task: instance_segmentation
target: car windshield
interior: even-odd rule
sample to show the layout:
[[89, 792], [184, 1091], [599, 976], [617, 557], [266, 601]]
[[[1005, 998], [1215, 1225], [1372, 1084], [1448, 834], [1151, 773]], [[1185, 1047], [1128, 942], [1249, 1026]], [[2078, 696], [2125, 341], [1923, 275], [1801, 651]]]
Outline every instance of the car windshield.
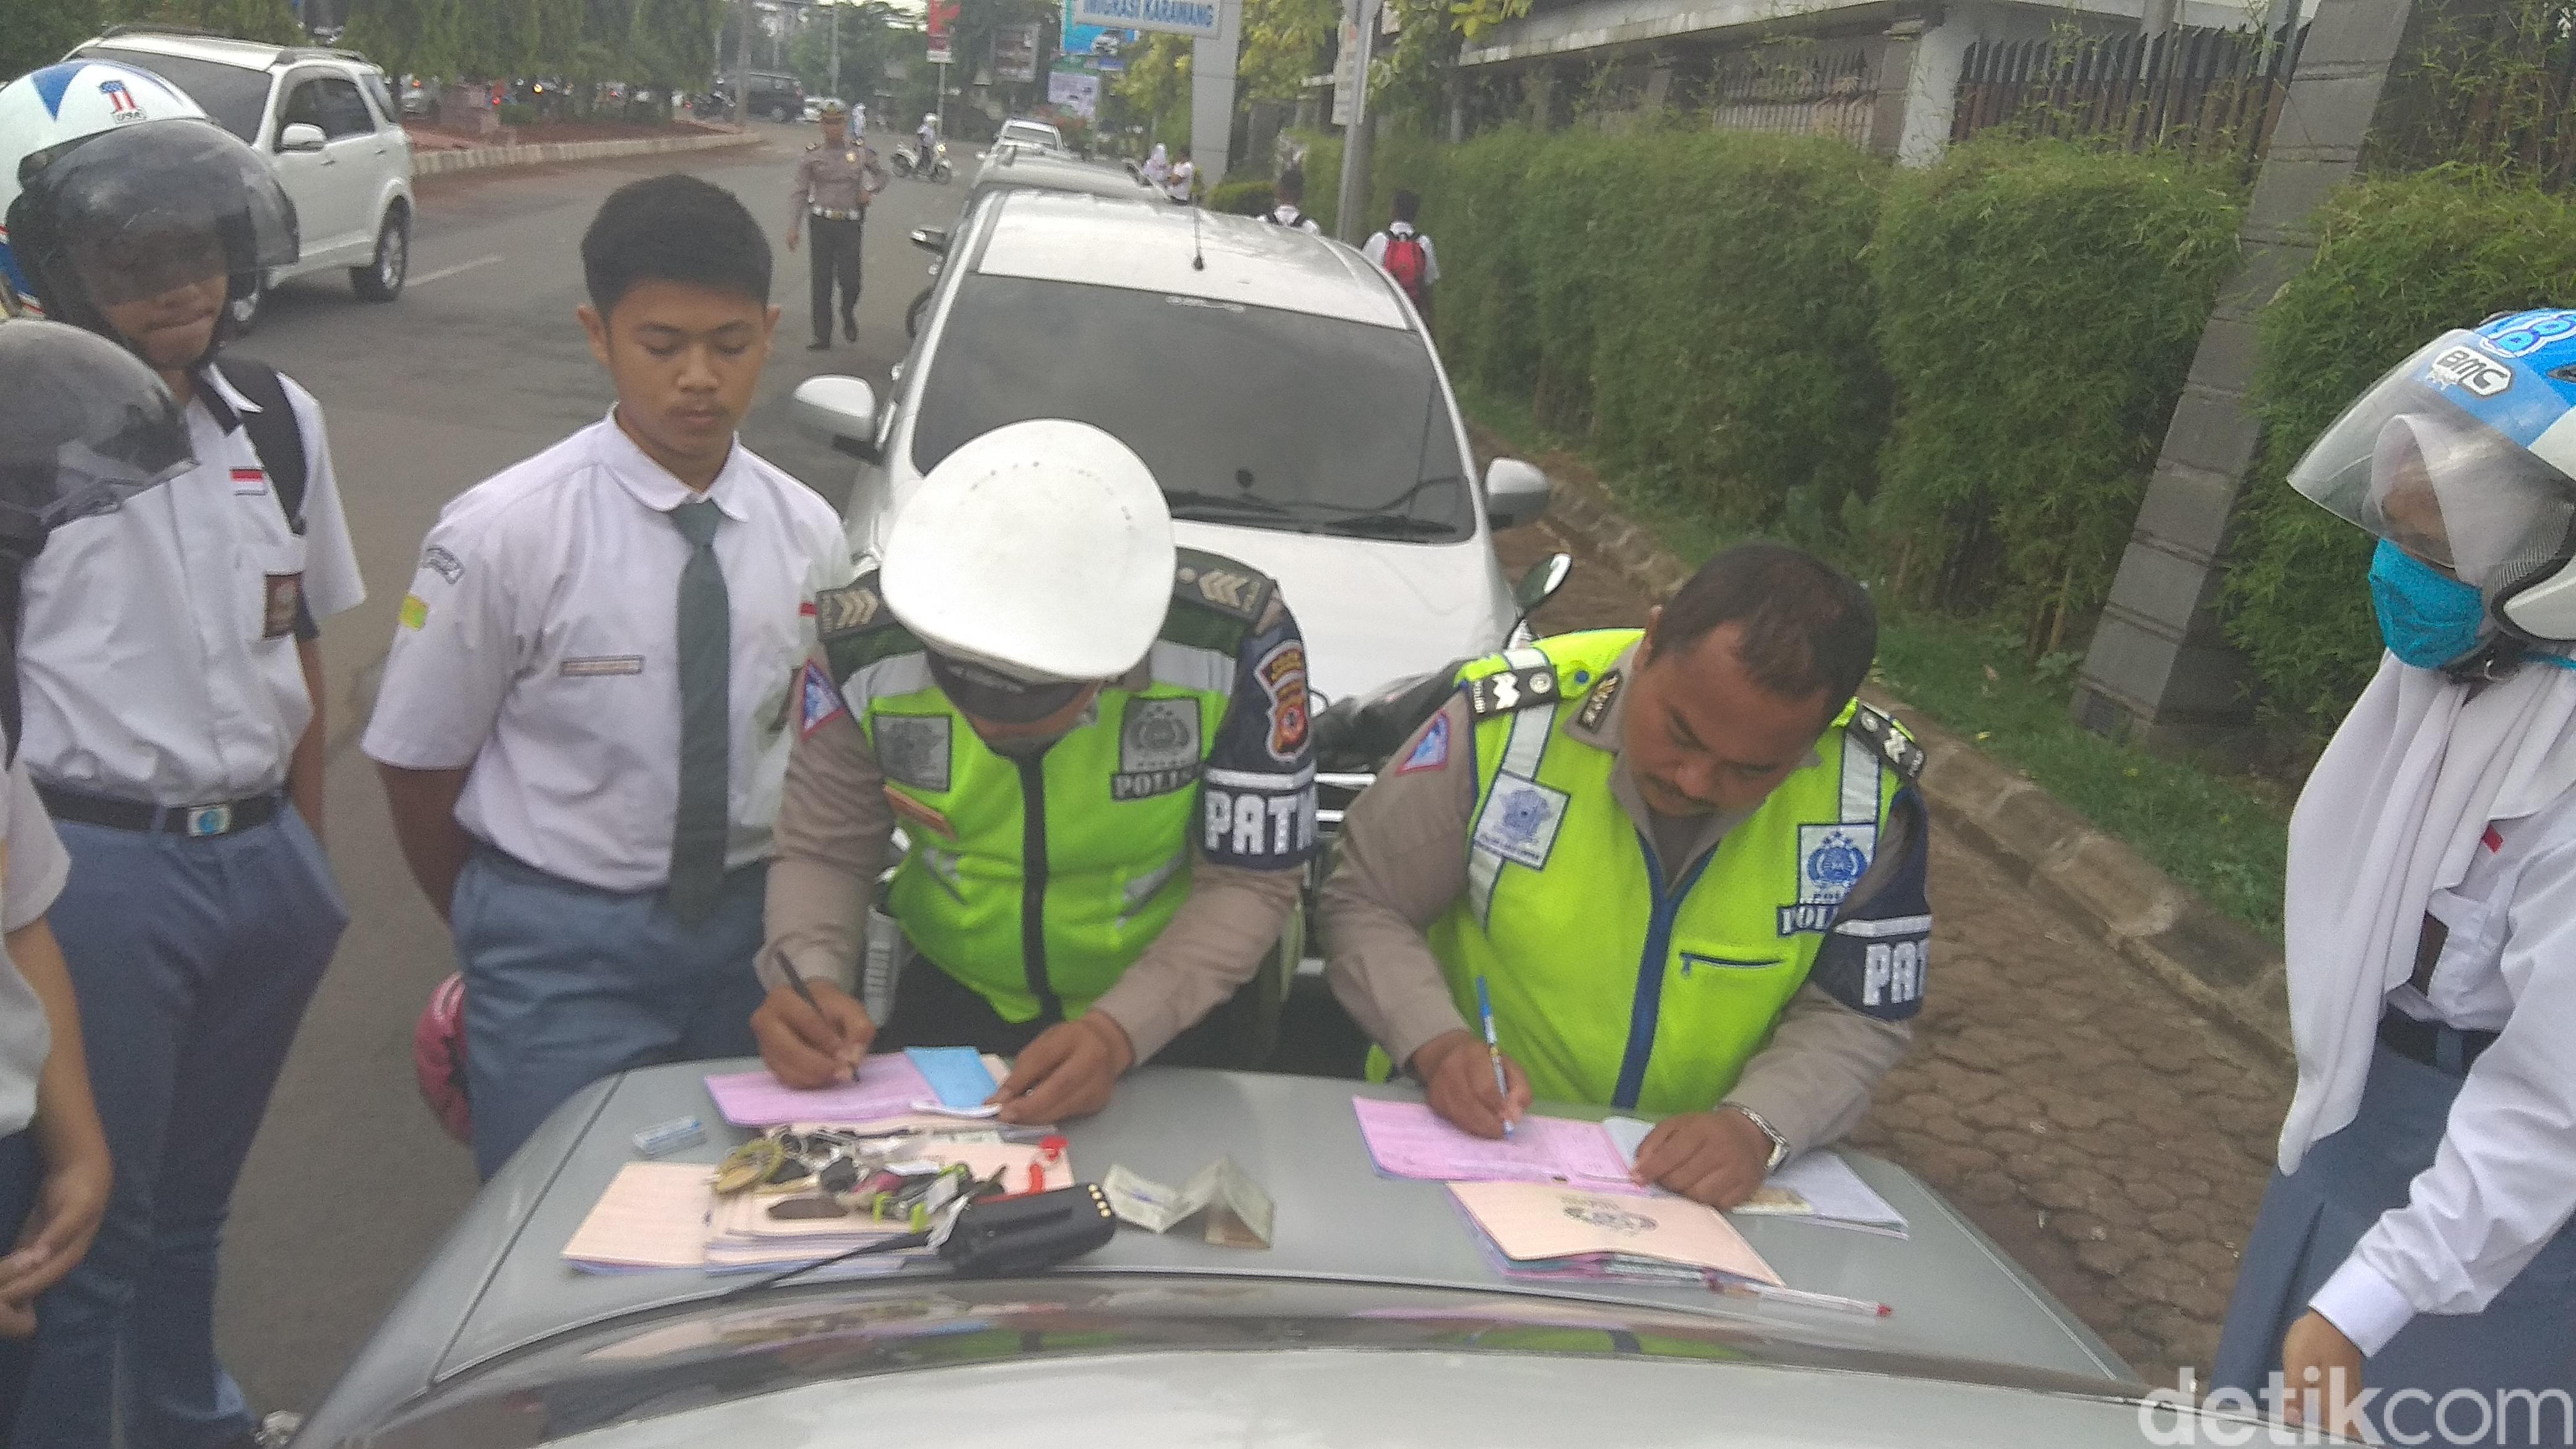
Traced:
[[211, 118], [242, 140], [256, 144], [270, 86], [270, 75], [265, 71], [185, 57], [97, 45], [81, 52], [84, 58], [111, 61], [149, 71], [176, 86], [204, 109]]
[[1000, 142], [1028, 144], [1050, 147], [1060, 147], [1062, 143], [1061, 136], [1051, 128], [1029, 123], [1015, 122], [1005, 125], [998, 138]]
[[1154, 471], [1178, 518], [1256, 528], [1411, 541], [1454, 541], [1474, 535], [1475, 511], [1448, 404], [1429, 350], [1413, 332], [1303, 313], [1148, 291], [979, 274], [966, 280], [940, 332], [926, 376], [913, 443], [914, 466], [925, 473], [964, 442], [1015, 421], [1065, 417], [1098, 425], [1131, 446]]

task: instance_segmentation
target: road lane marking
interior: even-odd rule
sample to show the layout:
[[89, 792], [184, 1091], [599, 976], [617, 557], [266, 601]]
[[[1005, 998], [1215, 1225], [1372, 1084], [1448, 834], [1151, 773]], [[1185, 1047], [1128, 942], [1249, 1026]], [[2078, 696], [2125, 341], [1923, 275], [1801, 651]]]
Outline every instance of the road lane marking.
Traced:
[[506, 260], [503, 255], [495, 254], [471, 260], [409, 278], [409, 285], [416, 287], [441, 280], [469, 271]]

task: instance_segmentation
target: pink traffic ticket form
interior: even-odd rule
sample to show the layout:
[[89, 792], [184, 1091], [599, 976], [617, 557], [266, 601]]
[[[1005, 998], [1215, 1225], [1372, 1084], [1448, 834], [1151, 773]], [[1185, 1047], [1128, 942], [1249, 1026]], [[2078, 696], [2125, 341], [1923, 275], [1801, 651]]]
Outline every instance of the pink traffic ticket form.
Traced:
[[790, 1089], [765, 1069], [741, 1073], [711, 1075], [704, 1079], [712, 1100], [726, 1121], [736, 1126], [760, 1128], [796, 1123], [870, 1123], [911, 1113], [917, 1100], [931, 1097], [931, 1087], [915, 1064], [902, 1053], [865, 1056], [856, 1081], [810, 1090]]
[[1443, 1181], [1569, 1182], [1620, 1186], [1639, 1191], [1613, 1140], [1599, 1123], [1535, 1116], [1518, 1119], [1511, 1139], [1489, 1140], [1461, 1131], [1420, 1102], [1386, 1101], [1354, 1097], [1354, 1106], [1364, 1140], [1379, 1171], [1388, 1176]]

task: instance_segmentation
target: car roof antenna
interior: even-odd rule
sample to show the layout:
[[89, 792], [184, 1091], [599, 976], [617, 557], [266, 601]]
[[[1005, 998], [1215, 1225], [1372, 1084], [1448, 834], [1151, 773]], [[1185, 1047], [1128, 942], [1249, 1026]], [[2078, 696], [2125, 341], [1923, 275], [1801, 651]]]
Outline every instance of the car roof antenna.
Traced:
[[1205, 271], [1205, 266], [1200, 236], [1200, 215], [1202, 208], [1194, 198], [1191, 205], [1193, 228], [1193, 253], [1192, 266], [1194, 271]]

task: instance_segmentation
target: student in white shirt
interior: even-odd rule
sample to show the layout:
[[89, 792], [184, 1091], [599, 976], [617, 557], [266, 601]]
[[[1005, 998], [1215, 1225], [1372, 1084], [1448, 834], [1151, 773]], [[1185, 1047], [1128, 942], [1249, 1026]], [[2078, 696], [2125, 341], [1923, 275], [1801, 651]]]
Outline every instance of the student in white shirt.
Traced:
[[476, 1165], [488, 1179], [556, 1106], [591, 1081], [635, 1065], [751, 1053], [766, 862], [818, 592], [848, 583], [853, 570], [834, 509], [735, 438], [771, 344], [770, 243], [732, 194], [685, 175], [630, 183], [607, 199], [581, 244], [591, 302], [579, 315], [618, 393], [608, 417], [454, 499], [427, 538], [363, 747], [379, 764], [415, 880], [451, 925], [463, 965], [469, 1096]]
[[1418, 196], [1410, 190], [1398, 189], [1392, 197], [1392, 219], [1388, 227], [1370, 235], [1363, 247], [1363, 256], [1386, 272], [1407, 294], [1428, 328], [1432, 319], [1432, 289], [1440, 274], [1432, 239], [1417, 230]]
[[[2290, 475], [2293, 487], [2381, 538], [2369, 582], [2388, 655], [2313, 770], [2290, 824], [2284, 943], [2300, 1084], [2280, 1134], [2279, 1166], [2247, 1242], [2213, 1378], [2269, 1403], [2280, 1372], [2292, 1417], [2388, 1443], [2564, 1443], [2576, 1374], [2576, 873], [2576, 612], [2564, 542], [2576, 495], [2558, 438], [2576, 415], [2557, 380], [2576, 359], [2576, 312], [2535, 312], [2444, 335], [2393, 371], [2325, 433]], [[2548, 1395], [2559, 1408], [2513, 1413], [2530, 1395]]]
[[1185, 147], [1180, 149], [1177, 160], [1172, 164], [1164, 183], [1165, 195], [1174, 203], [1187, 204], [1193, 200], [1196, 174], [1190, 151]]
[[109, 1211], [89, 1254], [40, 1304], [36, 1360], [13, 1444], [91, 1448], [122, 1432], [134, 1444], [221, 1445], [258, 1427], [213, 1347], [215, 1281], [228, 1202], [295, 1034], [348, 918], [322, 846], [324, 712], [319, 623], [364, 599], [318, 403], [298, 385], [261, 365], [222, 355], [232, 295], [295, 255], [294, 208], [265, 161], [159, 78], [131, 67], [73, 61], [0, 88], [0, 163], [21, 177], [7, 240], [45, 314], [117, 341], [152, 367], [183, 406], [197, 467], [115, 510], [58, 527], [22, 577], [24, 734], [18, 751], [73, 861], [68, 883], [48, 914], [80, 1000], [85, 1052], [116, 1171]]
[[1263, 218], [1273, 224], [1320, 235], [1320, 225], [1301, 210], [1304, 180], [1302, 168], [1290, 167], [1282, 172], [1273, 185], [1275, 207]]

